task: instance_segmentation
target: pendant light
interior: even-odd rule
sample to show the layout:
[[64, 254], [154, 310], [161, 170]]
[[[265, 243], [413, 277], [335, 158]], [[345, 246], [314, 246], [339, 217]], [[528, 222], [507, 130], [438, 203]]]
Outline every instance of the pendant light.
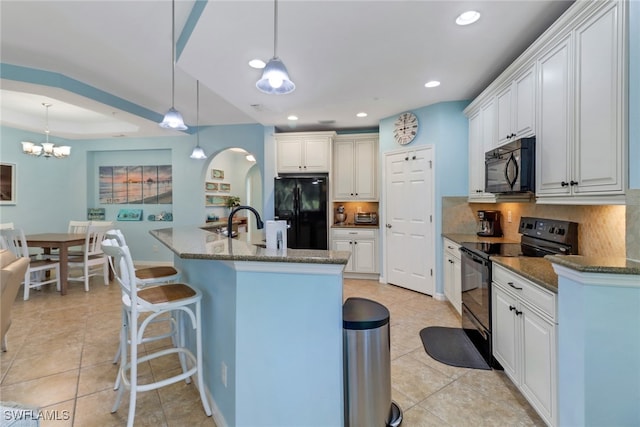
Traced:
[[295, 85], [290, 79], [286, 68], [284, 64], [277, 55], [277, 21], [278, 15], [277, 0], [274, 0], [274, 53], [273, 57], [266, 65], [263, 71], [261, 79], [256, 83], [256, 87], [262, 92], [269, 94], [287, 94], [295, 90]]
[[207, 157], [204, 151], [199, 144], [199, 79], [197, 82], [197, 107], [196, 130], [196, 136], [197, 144], [194, 148], [189, 158], [200, 160], [206, 159]]
[[163, 121], [159, 125], [164, 128], [179, 130], [187, 130], [188, 128], [185, 124], [182, 115], [174, 108], [175, 92], [175, 61], [176, 63], [175, 54], [175, 0], [172, 0], [172, 102], [171, 107], [164, 116]]
[[55, 144], [49, 142], [49, 116], [48, 112], [52, 104], [48, 103], [41, 103], [46, 108], [45, 129], [45, 138], [46, 142], [42, 142], [40, 146], [32, 142], [25, 141], [21, 142], [23, 153], [37, 157], [41, 156], [45, 158], [55, 157], [56, 158], [65, 158], [69, 156], [71, 151], [71, 146], [55, 146]]

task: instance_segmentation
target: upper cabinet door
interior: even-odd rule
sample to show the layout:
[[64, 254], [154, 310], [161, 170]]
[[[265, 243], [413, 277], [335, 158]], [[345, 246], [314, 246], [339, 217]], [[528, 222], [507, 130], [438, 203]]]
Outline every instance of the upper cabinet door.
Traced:
[[599, 11], [575, 29], [576, 66], [575, 97], [575, 139], [576, 143], [574, 179], [577, 183], [574, 193], [587, 193], [624, 191], [623, 177], [625, 170], [623, 159], [623, 143], [626, 139], [625, 116], [625, 103], [626, 71], [623, 48], [624, 24], [619, 18], [621, 2], [612, 2], [605, 8]]
[[330, 173], [330, 163], [331, 144], [335, 133], [333, 132], [311, 132], [309, 133], [292, 133], [276, 134], [276, 168], [278, 173]]
[[536, 75], [535, 70], [535, 64], [523, 72], [520, 76], [515, 79], [513, 93], [513, 119], [512, 129], [515, 134], [517, 139], [530, 136], [535, 134], [535, 119], [536, 115], [535, 108], [536, 103], [535, 94], [535, 79]]
[[353, 135], [340, 135], [336, 137], [333, 147], [333, 170], [332, 174], [333, 188], [333, 201], [365, 200], [374, 201], [378, 200], [378, 174], [377, 170], [378, 144], [378, 134], [357, 134]]
[[552, 45], [538, 60], [539, 83], [538, 88], [538, 119], [536, 141], [536, 193], [541, 194], [570, 194], [570, 188], [567, 184], [570, 180], [570, 154], [572, 146], [572, 136], [571, 127], [572, 119], [570, 96], [571, 55], [570, 50], [571, 35], [569, 33], [555, 45]]
[[512, 85], [510, 84], [496, 95], [497, 107], [497, 144], [493, 143], [493, 147], [505, 144], [513, 138], [512, 125]]

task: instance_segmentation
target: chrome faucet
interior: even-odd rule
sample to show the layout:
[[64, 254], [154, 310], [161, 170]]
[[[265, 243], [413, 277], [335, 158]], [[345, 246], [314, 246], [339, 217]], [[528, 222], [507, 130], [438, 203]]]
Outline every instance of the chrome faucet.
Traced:
[[231, 211], [228, 217], [227, 232], [228, 237], [232, 239], [232, 223], [233, 217], [237, 211], [245, 209], [249, 210], [255, 214], [256, 220], [256, 226], [258, 230], [264, 228], [264, 224], [257, 210], [250, 206], [237, 206]]

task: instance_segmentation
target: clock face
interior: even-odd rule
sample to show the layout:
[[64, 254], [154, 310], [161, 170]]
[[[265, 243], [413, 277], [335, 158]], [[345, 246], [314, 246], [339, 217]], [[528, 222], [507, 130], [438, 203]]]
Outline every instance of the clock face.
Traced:
[[400, 115], [394, 124], [394, 138], [397, 143], [401, 145], [405, 145], [411, 142], [415, 137], [418, 131], [418, 119], [412, 112], [407, 112]]

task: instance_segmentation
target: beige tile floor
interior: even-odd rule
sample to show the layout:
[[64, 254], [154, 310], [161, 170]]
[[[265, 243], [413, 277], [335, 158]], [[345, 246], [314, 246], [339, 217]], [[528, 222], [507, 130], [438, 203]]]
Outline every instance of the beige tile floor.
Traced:
[[[112, 360], [117, 345], [120, 320], [120, 290], [115, 286], [104, 286], [98, 279], [87, 294], [81, 286], [72, 284], [68, 295], [61, 297], [52, 289], [31, 292], [30, 301], [23, 301], [20, 292], [12, 310], [13, 322], [8, 335], [8, 351], [0, 356], [0, 400], [40, 408], [41, 426], [121, 426], [126, 424], [128, 405], [126, 395], [117, 414], [109, 413], [116, 394], [112, 388], [117, 369]], [[464, 369], [447, 366], [433, 360], [424, 351], [418, 334], [421, 329], [429, 325], [458, 326], [460, 320], [448, 304], [417, 293], [393, 286], [365, 280], [345, 280], [344, 297], [357, 296], [375, 300], [385, 305], [391, 312], [392, 396], [404, 411], [403, 427], [437, 426], [506, 426], [545, 425], [502, 372]], [[195, 386], [182, 383], [140, 394], [136, 410], [135, 426], [215, 426], [214, 420], [205, 416]], [[160, 361], [145, 364], [140, 374], [144, 378], [157, 378], [179, 368], [176, 360]], [[166, 344], [157, 342], [145, 344], [145, 351]]]

